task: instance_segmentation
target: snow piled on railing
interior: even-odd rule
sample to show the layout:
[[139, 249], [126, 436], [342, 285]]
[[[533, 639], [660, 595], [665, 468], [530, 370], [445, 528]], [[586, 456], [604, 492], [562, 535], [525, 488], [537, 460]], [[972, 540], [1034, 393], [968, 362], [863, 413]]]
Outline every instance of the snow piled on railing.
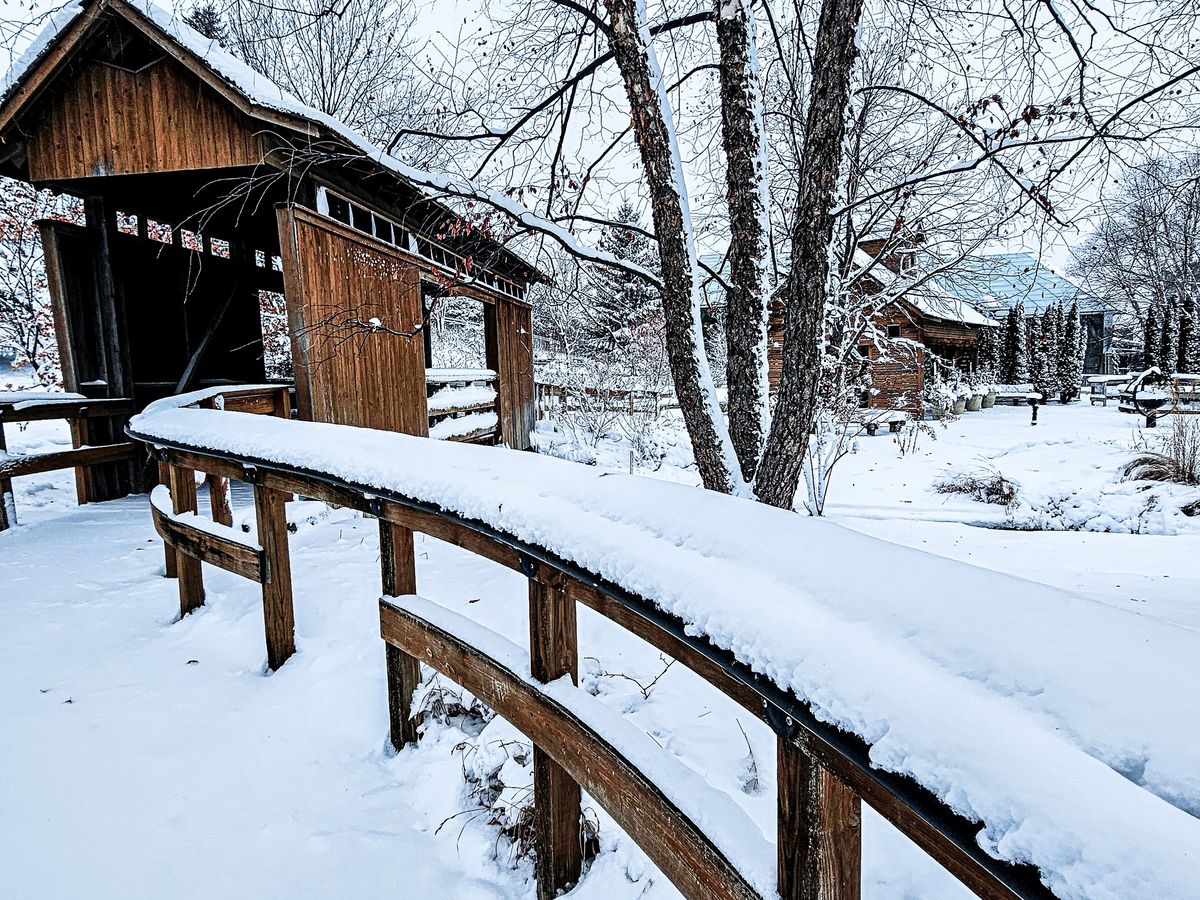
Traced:
[[1000, 859], [1034, 863], [1059, 897], [1093, 900], [1195, 896], [1200, 859], [1200, 719], [1200, 634], [1070, 593], [884, 542], [826, 522], [682, 485], [613, 473], [527, 453], [438, 442], [373, 430], [158, 404], [132, 421], [130, 430], [149, 439], [325, 473], [374, 491], [390, 491], [482, 522], [549, 551], [663, 607], [751, 667], [810, 703], [816, 715], [870, 742], [874, 766], [911, 776], [964, 816], [983, 822], [978, 842]]

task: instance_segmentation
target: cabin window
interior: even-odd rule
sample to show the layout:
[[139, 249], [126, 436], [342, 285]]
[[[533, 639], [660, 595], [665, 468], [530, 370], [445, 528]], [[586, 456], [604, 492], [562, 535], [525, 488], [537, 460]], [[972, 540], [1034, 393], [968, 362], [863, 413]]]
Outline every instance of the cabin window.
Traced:
[[117, 211], [116, 218], [116, 225], [118, 232], [129, 235], [137, 235], [138, 231], [138, 217], [121, 211]]
[[230, 247], [230, 243], [225, 240], [213, 237], [210, 241], [210, 251], [212, 255], [220, 258], [229, 259], [231, 255]]
[[180, 229], [181, 241], [182, 246], [187, 249], [199, 252], [203, 252], [203, 241], [202, 236], [198, 233], [184, 229]]
[[901, 337], [901, 325], [887, 325], [887, 334], [888, 338], [897, 338]]

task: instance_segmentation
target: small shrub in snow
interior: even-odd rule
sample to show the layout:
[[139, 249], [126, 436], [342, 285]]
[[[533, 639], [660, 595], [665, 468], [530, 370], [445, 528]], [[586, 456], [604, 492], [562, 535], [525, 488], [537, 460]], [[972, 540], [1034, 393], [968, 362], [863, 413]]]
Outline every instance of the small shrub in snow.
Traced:
[[1009, 506], [1016, 501], [1019, 491], [1019, 486], [1002, 475], [997, 469], [952, 472], [933, 484], [933, 490], [938, 493], [947, 494], [964, 494], [982, 503]]

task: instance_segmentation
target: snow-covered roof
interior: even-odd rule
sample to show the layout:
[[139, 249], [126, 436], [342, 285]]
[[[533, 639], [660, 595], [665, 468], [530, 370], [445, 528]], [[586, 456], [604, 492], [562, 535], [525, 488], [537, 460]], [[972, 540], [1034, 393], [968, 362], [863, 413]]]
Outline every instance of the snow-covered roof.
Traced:
[[[489, 204], [507, 212], [516, 219], [535, 218], [531, 211], [500, 192], [485, 190], [457, 177], [424, 171], [404, 163], [339, 120], [307, 104], [251, 68], [217, 43], [191, 28], [172, 12], [148, 0], [85, 0], [68, 4], [54, 14], [0, 82], [0, 108], [9, 102], [39, 61], [53, 49], [57, 41], [79, 19], [91, 10], [106, 8], [149, 26], [150, 30], [172, 42], [202, 64], [209, 73], [245, 100], [249, 113], [277, 123], [281, 121], [302, 132], [323, 131], [338, 139], [435, 202], [444, 202], [446, 198], [485, 197]], [[537, 275], [538, 269], [508, 246], [502, 250]]]
[[1015, 252], [966, 258], [953, 275], [943, 280], [942, 286], [996, 317], [1003, 317], [1016, 303], [1023, 303], [1027, 313], [1039, 315], [1051, 306], [1060, 303], [1068, 306], [1077, 301], [1082, 312], [1102, 311], [1102, 301], [1082, 289], [1070, 279], [1029, 253]]
[[876, 259], [860, 247], [855, 249], [854, 264], [857, 270], [869, 273], [869, 277], [877, 282], [887, 290], [895, 292], [901, 301], [909, 304], [923, 315], [947, 321], [979, 326], [1000, 324], [979, 310], [972, 302], [946, 288], [942, 279], [933, 278], [921, 281], [918, 276], [911, 286], [904, 287], [905, 276], [896, 273], [881, 259]]
[[[998, 859], [1032, 863], [1058, 897], [1125, 900], [1195, 896], [1200, 843], [1199, 721], [1191, 713], [1200, 703], [1200, 635], [1081, 595], [878, 540], [828, 522], [682, 485], [605, 471], [522, 452], [448, 445], [396, 433], [219, 411], [172, 409], [162, 401], [130, 423], [146, 439], [233, 454], [245, 459], [330, 474], [369, 493], [390, 492], [441, 508], [536, 546], [655, 604], [745, 664], [809, 703], [817, 718], [858, 735], [871, 746], [871, 766], [912, 777], [963, 816], [982, 823], [976, 840]], [[876, 580], [860, 576], [865, 564], [877, 572], [905, 573], [880, 591]]]

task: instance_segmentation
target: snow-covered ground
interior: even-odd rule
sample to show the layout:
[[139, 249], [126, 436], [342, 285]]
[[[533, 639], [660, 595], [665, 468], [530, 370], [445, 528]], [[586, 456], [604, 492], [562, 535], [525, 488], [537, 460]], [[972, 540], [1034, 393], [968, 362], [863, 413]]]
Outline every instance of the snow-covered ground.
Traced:
[[[347, 512], [291, 505], [298, 529], [292, 540], [299, 654], [278, 673], [264, 676], [261, 609], [256, 586], [207, 566], [208, 605], [179, 623], [174, 583], [161, 578], [162, 555], [144, 497], [75, 509], [70, 472], [17, 480], [19, 527], [0, 539], [0, 830], [0, 844], [17, 864], [0, 867], [0, 897], [330, 896], [379, 890], [429, 897], [528, 897], [532, 889], [529, 863], [517, 861], [488, 816], [474, 811], [462, 771], [499, 766], [512, 731], [496, 720], [486, 728], [434, 724], [421, 747], [395, 756], [386, 750], [386, 712], [377, 611], [378, 549], [374, 523]], [[1178, 626], [1197, 630], [1200, 536], [998, 530], [969, 523], [1002, 524], [1006, 511], [928, 489], [947, 467], [992, 464], [1032, 495], [1065, 483], [1081, 491], [1105, 483], [1128, 455], [1137, 421], [1115, 409], [1045, 408], [1036, 430], [1028, 426], [1028, 409], [1001, 409], [964, 417], [902, 459], [890, 436], [865, 437], [836, 471], [829, 512], [845, 525], [888, 540], [1070, 590]], [[769, 731], [679, 666], [672, 666], [601, 619], [581, 609], [582, 684], [739, 802], [770, 840], [774, 824], [774, 737]], [[527, 631], [524, 579], [431, 538], [417, 538], [421, 593], [522, 643]], [[864, 896], [878, 898], [969, 897], [968, 893], [878, 818], [866, 816]], [[634, 846], [600, 814], [602, 854], [573, 896], [592, 899], [677, 896]], [[8, 437], [18, 451], [68, 440], [63, 426], [40, 422]], [[522, 795], [527, 769], [512, 760], [501, 769], [510, 797]], [[688, 471], [667, 461], [659, 474], [687, 481]], [[866, 572], [884, 591], [896, 573]]]

